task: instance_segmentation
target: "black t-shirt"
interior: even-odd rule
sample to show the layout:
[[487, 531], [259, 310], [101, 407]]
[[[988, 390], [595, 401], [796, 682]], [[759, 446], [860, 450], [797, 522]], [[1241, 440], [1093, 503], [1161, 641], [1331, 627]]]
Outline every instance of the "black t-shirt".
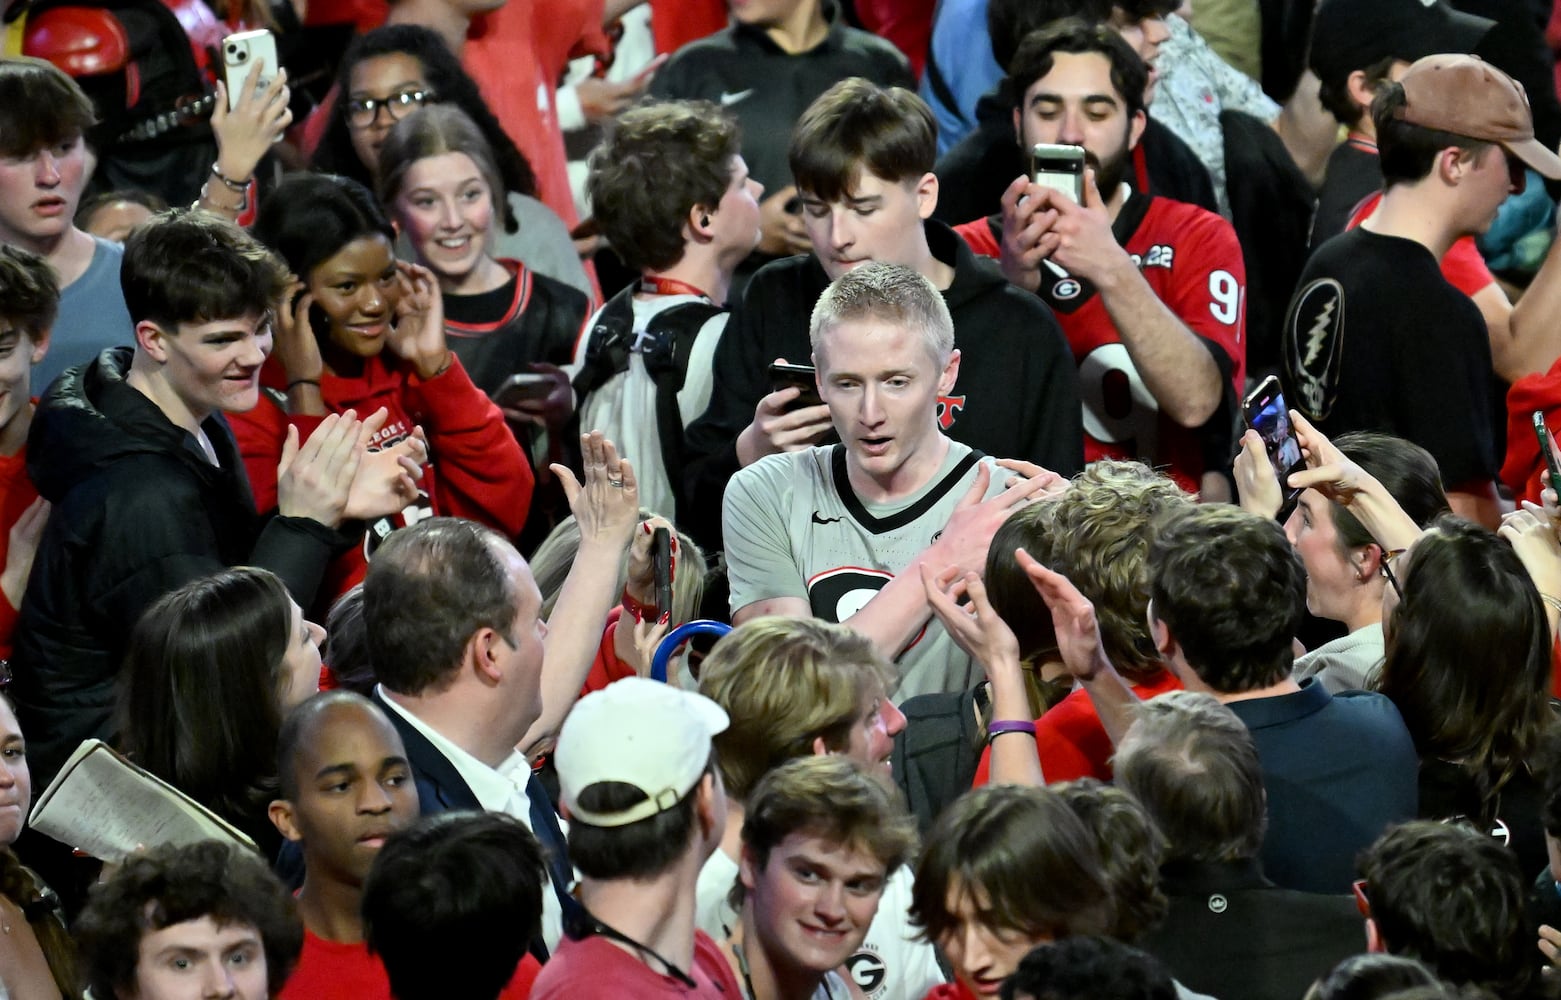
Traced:
[[1282, 329], [1281, 375], [1287, 400], [1330, 436], [1353, 430], [1377, 430], [1406, 438], [1426, 448], [1437, 459], [1444, 482], [1450, 488], [1466, 482], [1495, 479], [1498, 462], [1490, 416], [1492, 367], [1487, 329], [1477, 306], [1442, 277], [1437, 260], [1421, 243], [1357, 228], [1326, 242], [1309, 260]]
[[792, 127], [811, 103], [839, 80], [860, 76], [882, 86], [901, 86], [914, 91], [916, 86], [907, 59], [890, 42], [845, 24], [832, 3], [826, 2], [824, 11], [831, 24], [822, 43], [805, 52], [787, 53], [760, 28], [738, 24], [681, 47], [655, 76], [649, 90], [653, 96], [666, 99], [704, 99], [720, 105], [739, 122], [742, 133], [742, 154], [754, 180], [764, 185], [769, 196], [793, 183], [787, 156]]
[[1360, 140], [1353, 137], [1337, 147], [1329, 157], [1324, 184], [1320, 190], [1310, 238], [1310, 247], [1313, 252], [1324, 243], [1345, 231], [1350, 218], [1361, 202], [1382, 188], [1383, 180], [1377, 153]]

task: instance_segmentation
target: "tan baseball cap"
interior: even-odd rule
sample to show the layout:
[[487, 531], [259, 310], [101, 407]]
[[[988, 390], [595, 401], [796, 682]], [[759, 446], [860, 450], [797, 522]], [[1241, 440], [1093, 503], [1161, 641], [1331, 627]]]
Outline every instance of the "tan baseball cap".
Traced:
[[1408, 123], [1482, 141], [1495, 142], [1546, 178], [1561, 181], [1561, 157], [1535, 140], [1530, 106], [1521, 83], [1476, 56], [1459, 54], [1435, 54], [1414, 61], [1400, 81], [1405, 95], [1405, 105], [1397, 117]]

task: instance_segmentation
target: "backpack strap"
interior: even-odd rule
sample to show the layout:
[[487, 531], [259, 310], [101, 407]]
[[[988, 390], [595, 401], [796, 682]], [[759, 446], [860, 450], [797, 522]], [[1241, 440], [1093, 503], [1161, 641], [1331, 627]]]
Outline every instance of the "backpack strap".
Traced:
[[[656, 384], [656, 415], [663, 465], [672, 486], [676, 508], [687, 508], [681, 487], [681, 470], [685, 463], [684, 431], [677, 396], [685, 384], [688, 363], [692, 348], [700, 332], [711, 319], [726, 310], [707, 301], [692, 301], [664, 309], [648, 323], [647, 331], [672, 347], [670, 361], [655, 365], [653, 372]], [[676, 520], [677, 510], [668, 513]]]
[[572, 382], [577, 400], [583, 401], [586, 396], [599, 389], [614, 376], [627, 370], [634, 337], [633, 295], [637, 285], [630, 285], [613, 296], [601, 309], [589, 334], [583, 366]]

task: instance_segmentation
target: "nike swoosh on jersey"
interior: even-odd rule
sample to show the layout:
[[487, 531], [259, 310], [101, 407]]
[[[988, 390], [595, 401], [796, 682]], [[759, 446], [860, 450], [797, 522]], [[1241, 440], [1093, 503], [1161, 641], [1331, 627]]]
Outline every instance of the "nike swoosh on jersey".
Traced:
[[812, 515], [812, 523], [822, 525], [837, 523], [841, 521], [842, 517], [824, 518], [819, 510], [815, 510]]
[[743, 101], [753, 93], [753, 88], [749, 88], [738, 92], [722, 92], [719, 97], [719, 102], [722, 107], [729, 107]]

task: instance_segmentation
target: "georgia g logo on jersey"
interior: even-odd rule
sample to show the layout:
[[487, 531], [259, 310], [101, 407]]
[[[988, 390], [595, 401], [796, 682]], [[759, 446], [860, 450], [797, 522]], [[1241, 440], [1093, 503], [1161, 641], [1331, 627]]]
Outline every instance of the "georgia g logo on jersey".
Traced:
[[1107, 444], [1132, 445], [1134, 455], [1148, 459], [1156, 454], [1159, 429], [1159, 411], [1157, 402], [1143, 381], [1125, 346], [1118, 341], [1097, 346], [1079, 363], [1080, 394], [1083, 411], [1083, 429], [1090, 437]]
[[858, 612], [893, 578], [892, 574], [862, 567], [846, 566], [823, 571], [807, 581], [810, 605], [815, 616], [833, 623], [842, 622]]
[[1292, 402], [1314, 420], [1326, 418], [1336, 400], [1340, 376], [1344, 330], [1345, 297], [1342, 286], [1334, 278], [1322, 278], [1309, 283], [1297, 296], [1284, 325], [1282, 359], [1290, 382], [1296, 389], [1296, 397]]

